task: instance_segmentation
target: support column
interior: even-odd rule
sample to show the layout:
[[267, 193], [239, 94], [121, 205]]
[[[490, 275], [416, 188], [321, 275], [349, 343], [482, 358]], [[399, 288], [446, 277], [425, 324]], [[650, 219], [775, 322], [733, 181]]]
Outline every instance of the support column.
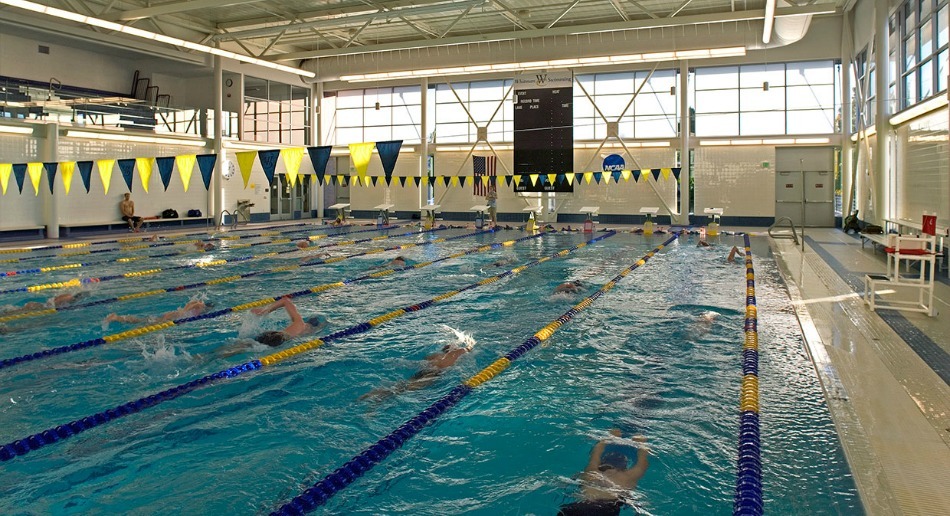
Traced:
[[217, 156], [211, 186], [208, 192], [209, 197], [210, 211], [216, 221], [220, 221], [223, 208], [223, 191], [222, 172], [226, 156], [223, 150], [222, 130], [223, 126], [223, 90], [222, 83], [223, 79], [222, 58], [218, 56], [213, 56], [213, 97], [214, 121], [212, 125], [213, 151]]
[[[54, 239], [59, 239], [59, 206], [62, 187], [58, 189], [54, 186], [52, 194], [47, 191], [43, 193], [44, 219], [47, 238]], [[59, 124], [53, 123], [44, 125], [44, 136], [43, 143], [40, 150], [40, 158], [42, 162], [58, 162], [58, 148]], [[44, 167], [43, 176], [47, 175]]]
[[890, 207], [886, 205], [890, 156], [888, 152], [891, 128], [888, 119], [887, 89], [888, 85], [888, 17], [887, 8], [888, 2], [876, 2], [874, 29], [875, 69], [876, 67], [875, 84], [876, 95], [875, 118], [876, 138], [873, 174], [872, 211], [869, 218], [876, 224], [884, 226], [884, 218], [889, 216]]
[[852, 195], [853, 183], [852, 159], [853, 147], [850, 139], [852, 114], [851, 75], [852, 42], [851, 29], [851, 13], [847, 12], [842, 17], [841, 60], [842, 79], [841, 84], [841, 96], [842, 100], [841, 113], [841, 121], [839, 131], [841, 138], [841, 151], [842, 155], [841, 166], [842, 218], [847, 217], [851, 212], [854, 200]]
[[[428, 172], [428, 159], [429, 151], [428, 140], [430, 131], [427, 114], [428, 96], [427, 98], [428, 86], [428, 77], [422, 77], [420, 81], [421, 105], [421, 140], [419, 162], [419, 178], [426, 177]], [[428, 187], [423, 187], [420, 182], [419, 193], [419, 206], [425, 206], [428, 202]]]
[[[324, 144], [323, 139], [323, 112], [324, 82], [316, 82], [311, 85], [311, 102], [313, 117], [311, 121], [310, 141], [312, 146], [321, 146]], [[313, 190], [315, 197], [315, 201], [314, 206], [320, 220], [323, 218], [324, 208], [324, 188], [320, 183], [314, 182], [311, 177], [311, 184], [316, 185]]]
[[689, 69], [687, 60], [680, 60], [680, 66], [678, 91], [679, 95], [680, 127], [680, 147], [681, 163], [680, 186], [681, 192], [679, 210], [679, 214], [672, 217], [676, 224], [690, 225], [689, 216], [690, 194], [689, 188], [690, 180], [689, 160], [690, 146], [690, 126], [688, 90]]

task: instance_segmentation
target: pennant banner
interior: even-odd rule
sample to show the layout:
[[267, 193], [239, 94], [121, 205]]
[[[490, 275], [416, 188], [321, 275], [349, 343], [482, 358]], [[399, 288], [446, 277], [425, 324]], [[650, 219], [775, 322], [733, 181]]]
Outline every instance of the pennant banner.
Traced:
[[24, 163], [20, 164], [13, 164], [12, 167], [13, 173], [17, 183], [19, 193], [22, 194], [24, 180], [26, 175], [27, 165]]
[[678, 182], [681, 174], [681, 168], [676, 167], [678, 168], [672, 168], [672, 173], [674, 177]]
[[287, 177], [292, 188], [295, 187], [302, 160], [304, 149], [302, 148], [287, 148], [280, 151], [281, 155], [283, 158]]
[[152, 158], [136, 158], [136, 163], [139, 173], [141, 183], [145, 192], [148, 193], [148, 185], [152, 172]]
[[62, 173], [62, 180], [65, 194], [68, 195], [70, 191], [72, 179], [76, 165], [76, 162], [70, 162], [64, 162], [60, 163], [60, 169]]
[[135, 165], [135, 159], [118, 159], [117, 162], [121, 172], [122, 176], [128, 187], [130, 194], [132, 191], [132, 184], [133, 176]]
[[164, 190], [167, 191], [175, 164], [175, 157], [158, 157], [154, 159], [158, 169], [161, 181], [164, 187]]
[[320, 184], [325, 184], [325, 176], [327, 165], [329, 161], [332, 149], [332, 146], [322, 146], [318, 147], [308, 147], [307, 149], [317, 180]]
[[8, 187], [9, 179], [10, 175], [12, 171], [12, 164], [6, 163], [0, 163], [0, 190], [2, 190], [2, 195], [5, 195]]
[[400, 149], [403, 142], [402, 140], [389, 141], [377, 142], [376, 145], [384, 172], [386, 183], [388, 186], [391, 182], [392, 176], [396, 162], [398, 158]]
[[641, 175], [641, 170], [636, 169], [631, 171], [633, 177], [635, 182], [638, 182], [642, 174]]
[[80, 161], [76, 163], [79, 169], [82, 182], [87, 194], [90, 192], [91, 184], [91, 176], [92, 170], [94, 163], [91, 161]]
[[258, 151], [258, 156], [262, 167], [269, 184], [273, 183], [273, 180], [276, 168], [278, 158], [280, 154], [280, 149], [275, 150], [266, 150]]
[[[236, 152], [236, 156], [238, 164], [243, 180], [245, 190], [248, 186], [249, 180], [253, 166], [254, 161], [257, 156], [257, 151], [245, 151], [241, 152]], [[199, 167], [200, 165], [200, 159], [199, 161]]]
[[47, 162], [43, 164], [47, 174], [47, 180], [51, 195], [54, 194], [54, 180], [57, 172], [58, 162]]
[[[202, 155], [197, 155], [196, 159], [206, 190], [210, 190], [210, 184], [215, 165], [217, 158], [217, 154], [204, 154]], [[246, 189], [247, 183], [247, 176], [244, 180]], [[253, 162], [253, 152], [252, 150], [251, 162]], [[250, 172], [250, 166], [248, 166], [248, 176]], [[242, 176], [245, 174], [242, 168]]]
[[183, 184], [184, 192], [187, 192], [189, 187], [196, 159], [196, 155], [180, 155], [175, 157], [175, 163], [177, 167]]
[[349, 144], [349, 148], [354, 167], [359, 177], [365, 177], [375, 143], [371, 142], [366, 142], [364, 143], [357, 143]]

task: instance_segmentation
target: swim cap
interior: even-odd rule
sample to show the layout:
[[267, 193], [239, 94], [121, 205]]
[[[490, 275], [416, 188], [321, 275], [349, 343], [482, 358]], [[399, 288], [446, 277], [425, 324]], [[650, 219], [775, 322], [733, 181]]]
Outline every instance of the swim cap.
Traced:
[[311, 326], [318, 329], [321, 328], [327, 324], [325, 319], [321, 315], [317, 315], [306, 319], [305, 320], [306, 323]]
[[274, 331], [267, 331], [257, 336], [254, 340], [271, 347], [276, 347], [281, 345], [286, 339], [284, 332]]
[[615, 451], [609, 451], [604, 453], [601, 457], [600, 465], [598, 469], [602, 471], [609, 469], [627, 470], [628, 461], [626, 455]]

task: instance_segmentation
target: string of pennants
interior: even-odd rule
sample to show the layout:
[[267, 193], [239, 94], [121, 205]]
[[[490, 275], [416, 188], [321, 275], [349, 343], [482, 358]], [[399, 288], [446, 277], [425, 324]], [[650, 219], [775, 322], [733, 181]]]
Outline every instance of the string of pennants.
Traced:
[[[134, 171], [138, 170], [141, 184], [146, 194], [153, 170], [157, 168], [163, 187], [167, 190], [176, 167], [186, 193], [195, 167], [197, 163], [206, 191], [209, 187], [217, 158], [216, 154], [191, 155], [167, 157], [116, 159], [52, 162], [0, 163], [0, 189], [5, 196], [12, 174], [20, 194], [28, 176], [37, 196], [41, 178], [44, 171], [52, 194], [56, 175], [60, 171], [65, 194], [69, 194], [74, 174], [77, 169], [85, 189], [89, 193], [93, 168], [95, 164], [107, 195], [116, 164], [130, 192], [132, 191]], [[339, 185], [365, 186], [376, 185], [381, 177], [387, 185], [391, 185], [396, 162], [403, 140], [390, 141], [355, 143], [349, 145], [350, 155], [357, 175], [341, 174], [327, 176], [326, 170], [331, 154], [332, 146], [326, 146], [235, 152], [245, 190], [248, 186], [255, 159], [259, 161], [269, 184], [273, 181], [278, 159], [283, 158], [286, 175], [291, 187], [296, 186], [305, 149], [315, 170], [310, 181], [326, 184], [336, 179]], [[628, 181], [632, 177], [635, 182], [652, 176], [655, 181], [672, 176], [679, 181], [680, 167], [600, 172], [545, 174], [448, 176], [418, 177], [396, 176], [397, 181], [403, 188], [410, 179], [416, 187], [430, 184], [449, 187], [472, 185], [479, 180], [483, 186], [495, 185], [500, 176], [508, 186], [529, 180], [532, 186], [566, 182], [570, 184]], [[385, 176], [368, 176], [367, 171], [374, 147], [378, 153]]]

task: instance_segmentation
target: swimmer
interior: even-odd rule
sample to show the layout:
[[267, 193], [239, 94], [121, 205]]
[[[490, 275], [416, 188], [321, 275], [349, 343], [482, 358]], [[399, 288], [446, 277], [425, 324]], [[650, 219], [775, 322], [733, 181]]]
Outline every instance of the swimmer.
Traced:
[[115, 313], [110, 313], [105, 319], [105, 323], [114, 322], [120, 322], [133, 324], [152, 323], [172, 321], [184, 318], [197, 316], [205, 313], [208, 309], [213, 308], [214, 304], [210, 302], [204, 302], [200, 300], [191, 300], [183, 307], [179, 309], [167, 312], [157, 317], [146, 317], [130, 315], [118, 315]]
[[739, 250], [737, 246], [733, 246], [726, 260], [726, 261], [730, 263], [734, 262], [736, 256], [745, 257], [745, 253], [743, 251]]
[[[449, 368], [455, 365], [459, 358], [473, 349], [475, 344], [474, 340], [469, 337], [456, 343], [444, 345], [439, 352], [426, 356], [422, 367], [408, 379], [400, 382], [389, 388], [379, 388], [363, 395], [359, 399], [363, 400], [367, 399], [378, 400], [405, 392], [422, 389], [432, 384]], [[456, 331], [457, 336], [462, 333]]]
[[310, 242], [307, 240], [298, 240], [295, 244], [298, 249], [305, 249], [310, 247]]
[[566, 282], [559, 285], [554, 289], [553, 293], [558, 294], [558, 293], [573, 294], [580, 293], [583, 287], [583, 283], [578, 280], [573, 280], [575, 281]]
[[387, 262], [384, 264], [374, 267], [375, 268], [400, 268], [405, 267], [409, 264], [406, 258], [400, 255]]
[[337, 216], [335, 220], [328, 225], [337, 226], [341, 226], [345, 224], [344, 220], [341, 216]]
[[260, 307], [250, 310], [257, 315], [266, 315], [281, 308], [286, 311], [291, 320], [290, 324], [280, 331], [266, 331], [254, 338], [256, 341], [271, 347], [276, 347], [293, 338], [313, 334], [326, 326], [326, 321], [319, 316], [310, 317], [305, 320], [300, 314], [292, 300], [288, 297], [284, 297], [265, 307]]
[[194, 243], [196, 250], [201, 251], [212, 251], [216, 246], [212, 243], [199, 241]]
[[32, 301], [26, 303], [21, 306], [9, 309], [2, 312], [3, 315], [10, 315], [24, 313], [52, 308], [63, 308], [71, 305], [88, 295], [83, 291], [72, 293], [66, 293], [60, 294], [50, 299], [44, 303]]
[[705, 239], [700, 239], [697, 245], [697, 247], [711, 247], [711, 243], [710, 245]]
[[[635, 489], [639, 480], [644, 476], [649, 465], [649, 450], [645, 445], [646, 439], [640, 435], [632, 438], [638, 444], [636, 464], [628, 469], [627, 455], [617, 452], [604, 453], [608, 440], [601, 440], [592, 448], [587, 466], [580, 476], [582, 487], [580, 494], [581, 500], [561, 506], [558, 516], [619, 515], [621, 510], [626, 504], [624, 497], [627, 492]], [[610, 434], [617, 438], [621, 437], [620, 429], [611, 429]]]

